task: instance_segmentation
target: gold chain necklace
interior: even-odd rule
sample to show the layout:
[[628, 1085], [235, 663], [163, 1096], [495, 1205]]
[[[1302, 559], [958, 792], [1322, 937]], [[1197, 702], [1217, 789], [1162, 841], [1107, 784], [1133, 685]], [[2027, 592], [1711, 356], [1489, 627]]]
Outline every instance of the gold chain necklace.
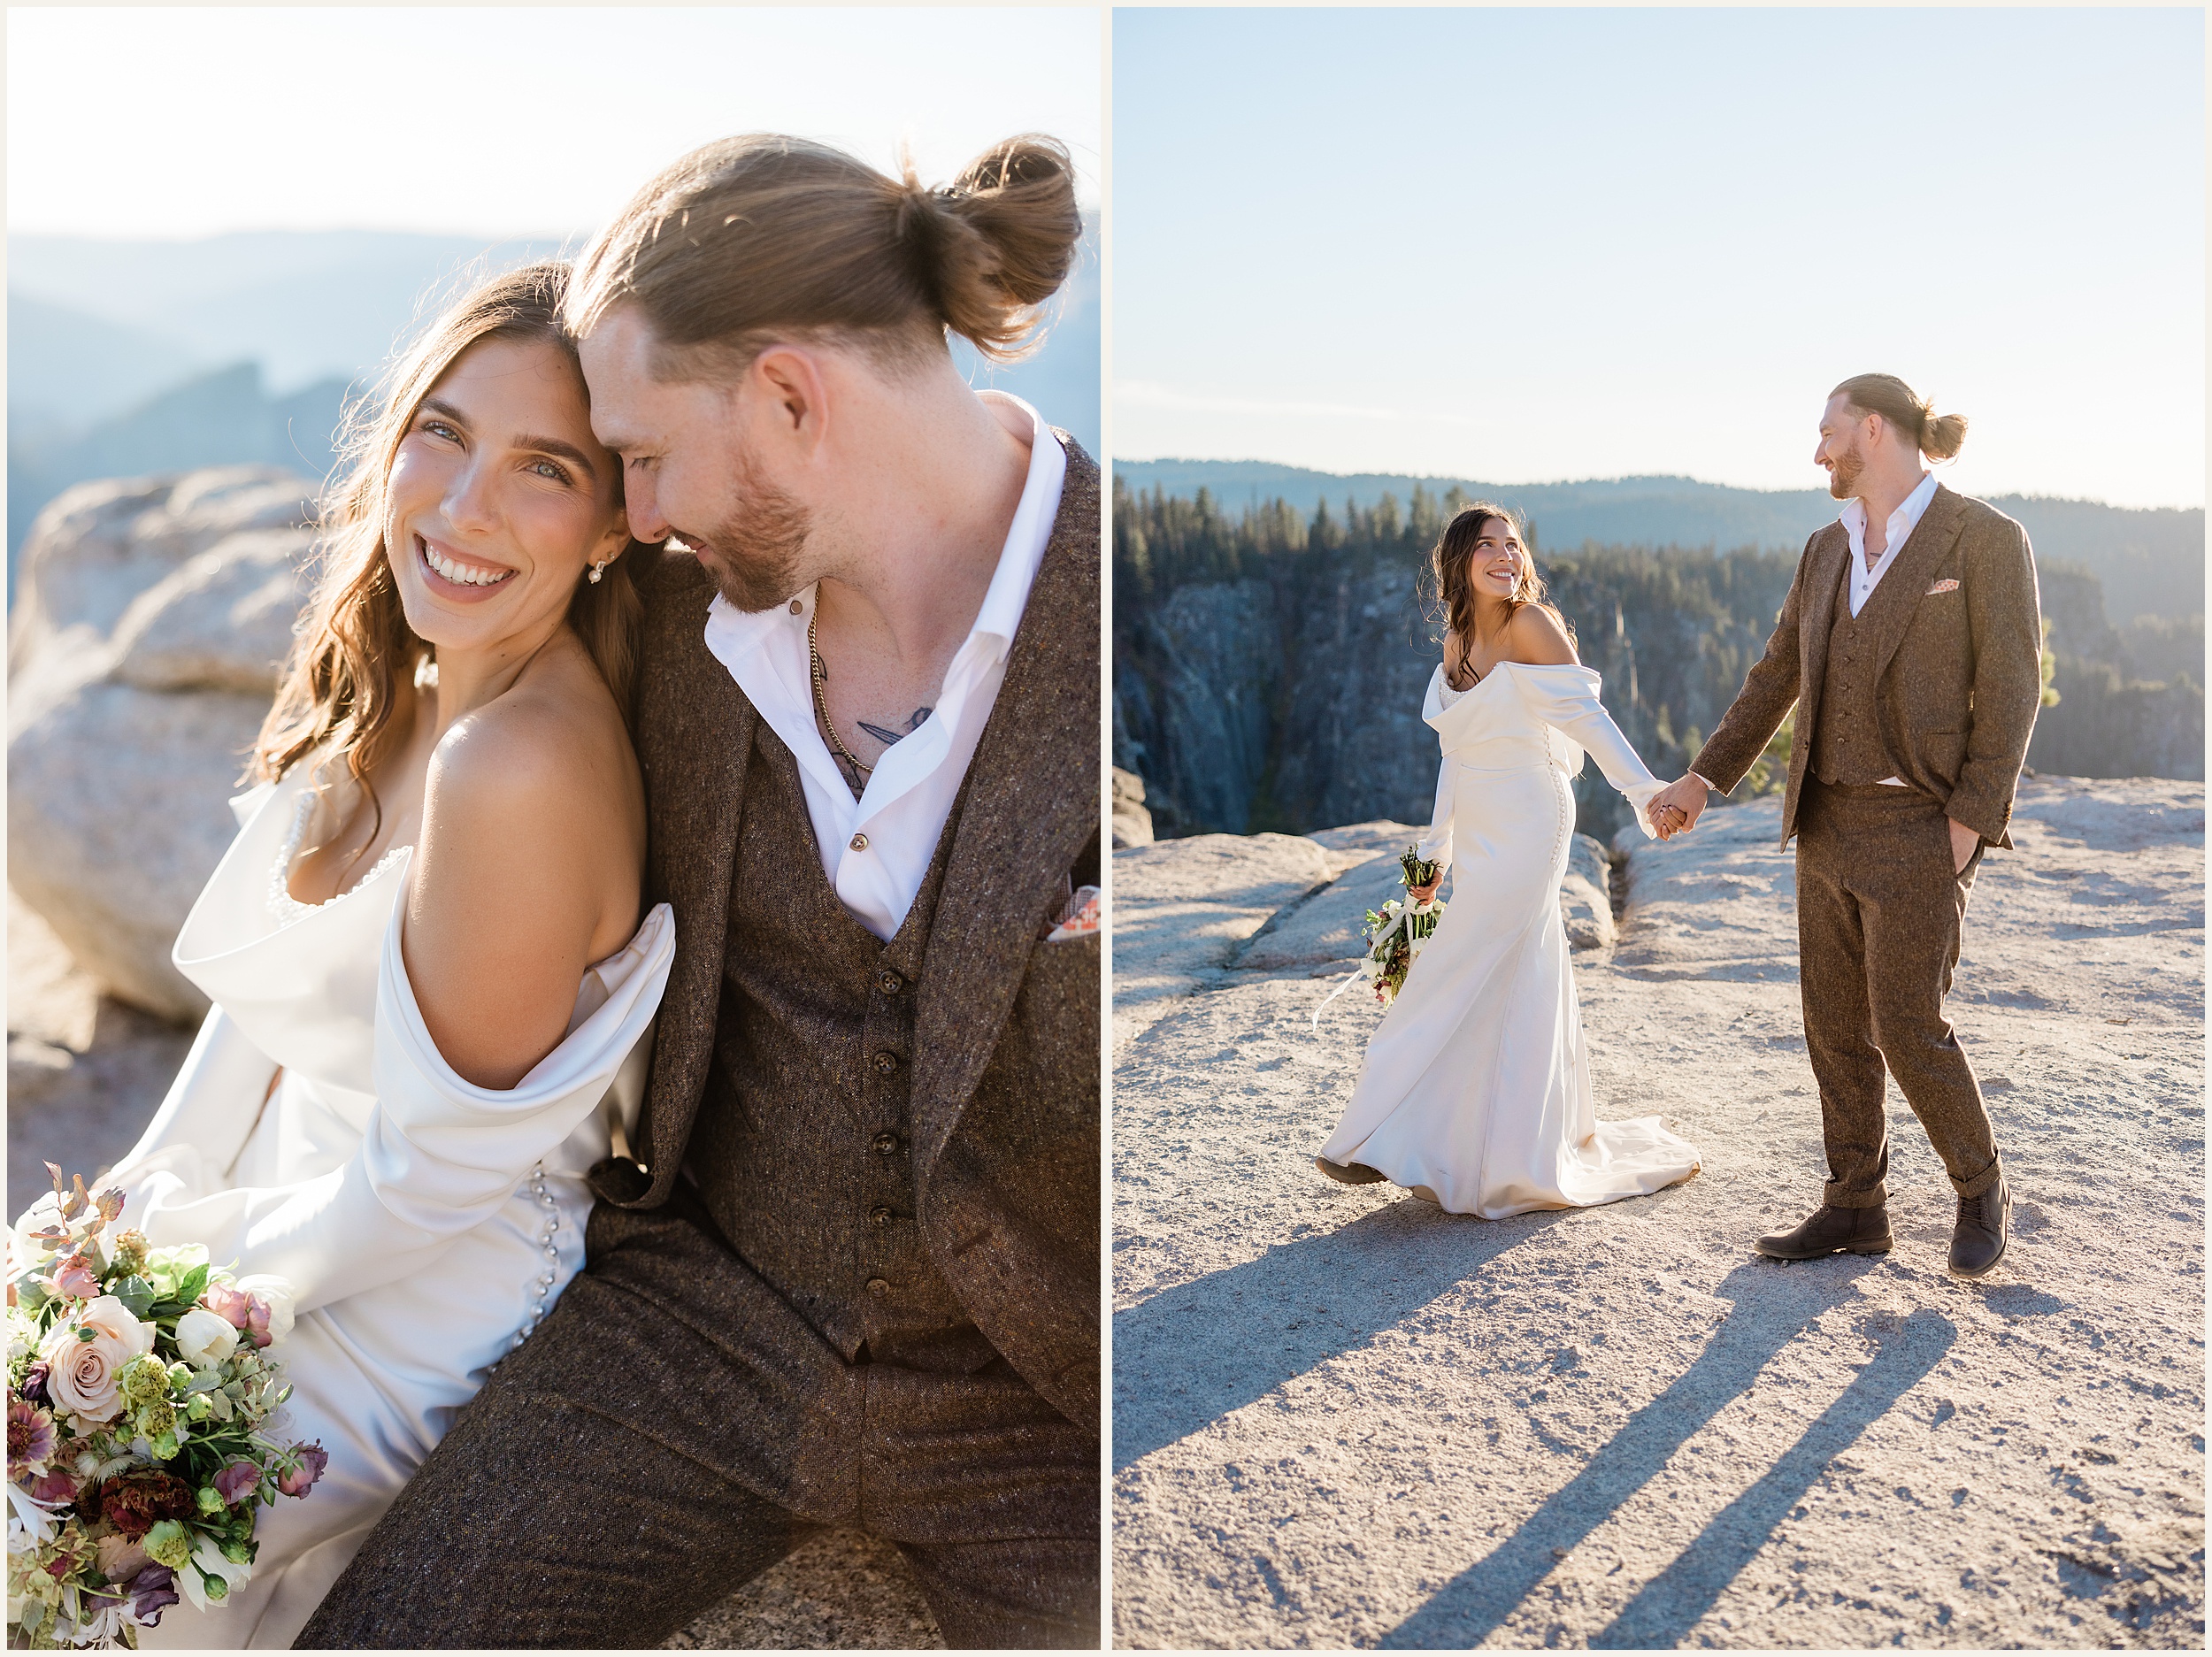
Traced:
[[816, 709], [830, 742], [835, 752], [861, 772], [872, 774], [873, 767], [864, 763], [849, 749], [836, 733], [826, 706], [825, 692], [826, 670], [816, 647], [816, 632], [817, 616], [810, 616], [808, 633], [810, 680]]

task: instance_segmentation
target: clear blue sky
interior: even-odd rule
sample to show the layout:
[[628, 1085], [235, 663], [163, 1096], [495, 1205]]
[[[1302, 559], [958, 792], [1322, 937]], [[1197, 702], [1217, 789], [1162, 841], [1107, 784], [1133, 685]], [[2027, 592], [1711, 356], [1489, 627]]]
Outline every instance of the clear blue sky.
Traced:
[[251, 229], [364, 228], [493, 235], [565, 234], [603, 222], [655, 171], [700, 143], [735, 132], [777, 129], [832, 142], [887, 170], [906, 137], [926, 182], [942, 182], [989, 142], [1026, 129], [1054, 133], [1075, 150], [1087, 204], [1099, 201], [1103, 32], [1098, 9], [713, 7], [56, 7], [8, 11], [8, 228], [16, 232], [164, 238]]
[[1394, 471], [1519, 482], [1666, 472], [1759, 487], [1815, 487], [1814, 430], [1827, 388], [1852, 372], [1895, 372], [1973, 422], [1962, 457], [1943, 475], [1967, 492], [2080, 495], [2133, 505], [2202, 505], [2205, 462], [2204, 27], [2193, 10], [1128, 10], [1114, 15], [1113, 451], [1125, 457], [1263, 458], [1340, 472]]

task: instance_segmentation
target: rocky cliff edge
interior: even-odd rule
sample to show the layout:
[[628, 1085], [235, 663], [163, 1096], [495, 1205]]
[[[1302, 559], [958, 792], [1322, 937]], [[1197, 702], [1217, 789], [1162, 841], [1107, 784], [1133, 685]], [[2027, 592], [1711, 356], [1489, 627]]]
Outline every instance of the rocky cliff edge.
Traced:
[[1892, 1092], [1892, 1254], [1786, 1266], [1754, 1258], [1749, 1239], [1809, 1211], [1820, 1192], [1819, 1114], [1798, 1010], [1793, 870], [1772, 802], [1710, 811], [1693, 836], [1627, 851], [1617, 939], [1574, 955], [1601, 1117], [1662, 1115], [1701, 1147], [1703, 1173], [1653, 1198], [1494, 1222], [1447, 1215], [1394, 1187], [1331, 1185], [1310, 1163], [1347, 1098], [1380, 1010], [1356, 991], [1308, 1021], [1356, 946], [1357, 913], [1391, 888], [1403, 825], [1164, 842], [1116, 854], [1115, 1584], [1117, 1641], [1124, 1646], [2201, 1646], [2203, 1641], [2203, 786], [2187, 782], [2024, 782], [2011, 853], [1991, 853], [1976, 884], [1951, 1014], [1985, 1086], [2016, 1193], [2011, 1254], [1993, 1278], [1969, 1285], [1943, 1270], [1955, 1203], [1923, 1132]]

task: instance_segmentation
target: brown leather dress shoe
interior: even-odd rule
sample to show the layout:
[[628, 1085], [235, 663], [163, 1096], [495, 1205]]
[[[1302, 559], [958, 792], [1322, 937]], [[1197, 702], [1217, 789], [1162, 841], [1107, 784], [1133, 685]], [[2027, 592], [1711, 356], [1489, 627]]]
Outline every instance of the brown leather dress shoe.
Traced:
[[1757, 1253], [1770, 1258], [1790, 1261], [1820, 1258], [1840, 1251], [1867, 1255], [1888, 1253], [1893, 1245], [1884, 1205], [1863, 1208], [1839, 1208], [1824, 1204], [1793, 1231], [1761, 1237], [1754, 1246]]
[[1979, 1196], [1960, 1199], [1949, 1257], [1949, 1270], [1954, 1276], [1975, 1279], [1989, 1273], [2003, 1258], [2008, 1247], [2011, 1194], [2001, 1172], [1995, 1183]]
[[1373, 1168], [1359, 1163], [1340, 1164], [1317, 1155], [1314, 1160], [1316, 1167], [1327, 1177], [1344, 1184], [1356, 1185], [1384, 1181], [1387, 1177]]

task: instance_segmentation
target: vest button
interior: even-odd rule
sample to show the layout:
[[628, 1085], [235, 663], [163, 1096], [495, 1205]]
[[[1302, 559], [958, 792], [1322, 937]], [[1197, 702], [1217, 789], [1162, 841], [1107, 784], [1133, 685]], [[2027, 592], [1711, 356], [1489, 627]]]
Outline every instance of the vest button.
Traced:
[[878, 1231], [887, 1229], [894, 1216], [890, 1207], [879, 1205], [872, 1209], [868, 1217], [871, 1225]]
[[870, 842], [867, 835], [864, 832], [856, 832], [849, 842], [849, 849], [857, 852], [866, 851]]
[[881, 993], [887, 996], [896, 995], [904, 986], [904, 981], [898, 972], [886, 969], [879, 977], [877, 986]]
[[879, 1050], [873, 1056], [873, 1067], [880, 1074], [888, 1076], [896, 1070], [898, 1063], [897, 1055], [887, 1050]]
[[866, 1292], [872, 1297], [882, 1298], [890, 1293], [892, 1285], [887, 1280], [880, 1277], [871, 1277], [865, 1284]]
[[876, 1135], [872, 1142], [872, 1147], [879, 1155], [887, 1156], [894, 1155], [899, 1147], [899, 1140], [895, 1134], [887, 1132]]
[[789, 613], [795, 615], [803, 613], [803, 606], [802, 600], [795, 598], [789, 602]]

